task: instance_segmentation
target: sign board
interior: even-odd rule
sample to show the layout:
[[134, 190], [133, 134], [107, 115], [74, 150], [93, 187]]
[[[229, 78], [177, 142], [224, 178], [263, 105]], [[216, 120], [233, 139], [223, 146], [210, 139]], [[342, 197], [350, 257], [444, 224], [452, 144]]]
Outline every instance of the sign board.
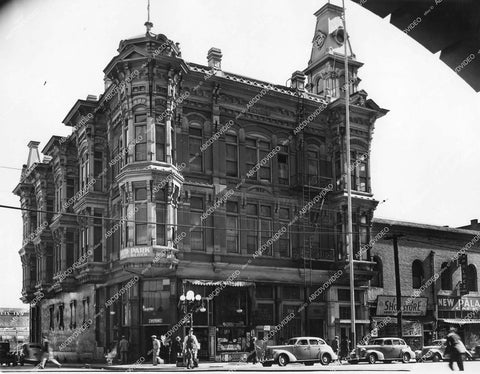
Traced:
[[402, 324], [402, 333], [404, 337], [413, 337], [422, 336], [423, 334], [422, 327], [422, 323], [413, 321], [404, 321], [403, 319]]
[[480, 297], [464, 296], [461, 298], [457, 297], [445, 296], [438, 296], [437, 299], [438, 311], [476, 311], [480, 310]]
[[[418, 297], [414, 298], [410, 297], [402, 297], [402, 312], [403, 316], [425, 316], [427, 307], [427, 298], [423, 297]], [[385, 296], [379, 295], [377, 299], [377, 316], [397, 316], [397, 300], [396, 296]]]
[[125, 248], [120, 250], [120, 260], [129, 258], [146, 257], [153, 257], [153, 248], [150, 246], [147, 246], [143, 247], [131, 247]]
[[148, 324], [161, 324], [163, 323], [163, 319], [161, 318], [150, 318], [152, 319], [148, 319]]

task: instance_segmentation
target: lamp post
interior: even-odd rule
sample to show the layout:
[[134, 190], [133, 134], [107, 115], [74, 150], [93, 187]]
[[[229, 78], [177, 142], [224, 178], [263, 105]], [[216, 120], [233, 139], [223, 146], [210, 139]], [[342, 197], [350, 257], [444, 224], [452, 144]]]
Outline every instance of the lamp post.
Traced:
[[198, 309], [202, 312], [206, 311], [202, 303], [201, 305], [202, 297], [200, 294], [195, 295], [194, 291], [189, 290], [184, 294], [180, 295], [180, 303], [182, 304], [185, 315], [191, 314], [190, 319], [190, 328], [193, 328], [193, 313]]

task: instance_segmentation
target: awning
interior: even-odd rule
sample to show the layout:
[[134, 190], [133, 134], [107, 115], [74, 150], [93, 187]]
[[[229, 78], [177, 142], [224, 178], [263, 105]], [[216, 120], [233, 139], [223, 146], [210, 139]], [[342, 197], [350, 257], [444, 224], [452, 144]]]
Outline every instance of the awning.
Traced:
[[248, 287], [253, 286], [256, 284], [254, 282], [238, 281], [224, 281], [202, 280], [195, 280], [187, 279], [186, 281], [194, 285], [207, 286], [217, 286], [224, 285], [234, 287]]
[[442, 321], [449, 324], [457, 324], [461, 325], [466, 324], [480, 324], [480, 319], [464, 319], [458, 318], [460, 319], [439, 319], [439, 321]]

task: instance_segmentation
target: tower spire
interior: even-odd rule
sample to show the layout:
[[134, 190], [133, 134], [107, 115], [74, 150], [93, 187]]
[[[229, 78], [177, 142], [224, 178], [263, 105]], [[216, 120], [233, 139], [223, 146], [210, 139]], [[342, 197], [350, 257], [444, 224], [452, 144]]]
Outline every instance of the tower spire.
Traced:
[[148, 34], [153, 26], [153, 24], [154, 23], [150, 22], [150, 0], [147, 0], [147, 22], [144, 24], [146, 28]]

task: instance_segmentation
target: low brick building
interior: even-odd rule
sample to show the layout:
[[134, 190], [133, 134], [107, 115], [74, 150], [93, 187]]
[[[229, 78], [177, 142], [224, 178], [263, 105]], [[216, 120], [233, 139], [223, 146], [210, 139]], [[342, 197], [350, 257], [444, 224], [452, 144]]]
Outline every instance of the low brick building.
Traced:
[[[480, 298], [477, 267], [480, 263], [480, 233], [478, 224], [474, 219], [470, 225], [459, 228], [455, 228], [382, 219], [376, 218], [373, 225], [372, 237], [379, 239], [374, 242], [371, 252], [372, 258], [376, 263], [375, 275], [371, 282], [368, 294], [372, 327], [381, 323], [386, 317], [395, 315], [396, 301], [396, 293], [393, 243], [388, 235], [401, 234], [398, 238], [400, 279], [404, 314], [403, 319], [403, 336], [415, 349], [435, 338], [441, 338], [446, 336], [449, 326], [457, 326], [467, 346], [471, 347], [480, 343]], [[395, 319], [377, 332], [381, 335], [397, 335]]]

